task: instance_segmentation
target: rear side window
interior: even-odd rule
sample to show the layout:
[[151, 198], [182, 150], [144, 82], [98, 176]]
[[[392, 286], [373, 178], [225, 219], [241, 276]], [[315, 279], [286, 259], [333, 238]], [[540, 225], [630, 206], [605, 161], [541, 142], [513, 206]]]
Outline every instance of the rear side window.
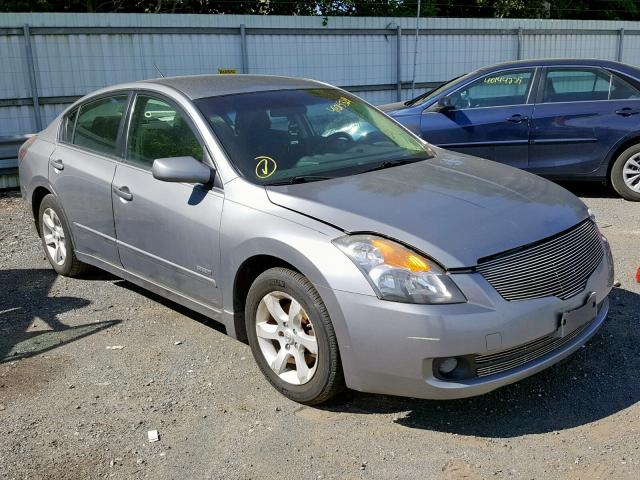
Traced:
[[67, 143], [72, 143], [75, 124], [77, 117], [78, 109], [74, 109], [64, 117], [63, 122], [61, 134], [61, 140]]
[[487, 107], [493, 107], [526, 104], [529, 90], [533, 76], [533, 69], [522, 69], [499, 72], [480, 78], [469, 85], [449, 95], [453, 105], [457, 109], [463, 109]]
[[595, 69], [554, 69], [547, 72], [544, 89], [543, 102], [548, 103], [607, 100], [609, 96], [610, 80], [611, 75], [603, 71]]
[[604, 70], [587, 68], [579, 69], [552, 69], [547, 72], [544, 88], [543, 102], [550, 103], [585, 101], [618, 100], [640, 98], [640, 94], [637, 89], [622, 79]]
[[637, 88], [615, 74], [612, 74], [612, 82], [610, 94], [609, 99], [613, 100], [640, 99], [640, 92]]
[[191, 156], [202, 162], [204, 156], [202, 147], [195, 134], [181, 112], [175, 107], [160, 99], [138, 94], [135, 103], [127, 145], [127, 159], [142, 166], [150, 168], [156, 158]]
[[128, 99], [128, 95], [121, 95], [112, 97], [104, 98], [85, 104], [80, 107], [72, 142], [74, 144], [103, 154], [116, 155], [116, 147], [119, 129], [126, 107]]

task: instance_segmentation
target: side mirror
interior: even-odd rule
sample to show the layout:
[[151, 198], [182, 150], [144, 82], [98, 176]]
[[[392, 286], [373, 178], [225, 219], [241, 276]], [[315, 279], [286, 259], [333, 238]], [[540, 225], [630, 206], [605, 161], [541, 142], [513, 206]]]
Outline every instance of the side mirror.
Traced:
[[154, 160], [152, 168], [153, 177], [161, 181], [169, 182], [190, 183], [210, 184], [214, 177], [214, 173], [212, 169], [191, 156], [161, 158]]
[[444, 113], [448, 111], [454, 110], [455, 108], [451, 99], [452, 98], [446, 95], [438, 99], [438, 101], [436, 105], [435, 111], [440, 113]]

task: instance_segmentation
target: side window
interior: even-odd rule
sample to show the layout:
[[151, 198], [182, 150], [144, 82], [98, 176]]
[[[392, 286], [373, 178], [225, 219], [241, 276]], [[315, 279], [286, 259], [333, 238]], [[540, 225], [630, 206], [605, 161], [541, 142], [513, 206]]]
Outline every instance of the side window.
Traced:
[[615, 74], [612, 74], [612, 81], [610, 94], [609, 99], [614, 100], [640, 99], [640, 91], [634, 86], [625, 80], [619, 77]]
[[547, 72], [545, 81], [543, 99], [544, 103], [572, 102], [577, 101], [592, 101], [605, 100], [609, 99], [609, 94], [611, 86], [611, 75], [607, 72], [597, 69], [585, 68], [583, 69], [574, 68], [570, 69], [551, 69]]
[[121, 95], [112, 97], [104, 98], [82, 105], [80, 108], [72, 141], [73, 144], [93, 150], [102, 153], [112, 155], [116, 155], [116, 145], [120, 123], [124, 114], [128, 99], [128, 95]]
[[60, 140], [67, 143], [72, 143], [75, 124], [77, 116], [78, 110], [77, 108], [70, 112], [63, 118], [61, 131]]
[[523, 69], [496, 73], [480, 78], [469, 85], [449, 95], [453, 106], [457, 109], [464, 109], [486, 107], [494, 107], [525, 104], [533, 77], [533, 69]]
[[162, 100], [150, 96], [138, 95], [135, 102], [127, 146], [127, 159], [135, 163], [148, 168], [152, 166], [154, 160], [158, 158], [190, 156], [202, 161], [204, 156], [203, 149], [196, 136], [182, 114], [173, 106]]

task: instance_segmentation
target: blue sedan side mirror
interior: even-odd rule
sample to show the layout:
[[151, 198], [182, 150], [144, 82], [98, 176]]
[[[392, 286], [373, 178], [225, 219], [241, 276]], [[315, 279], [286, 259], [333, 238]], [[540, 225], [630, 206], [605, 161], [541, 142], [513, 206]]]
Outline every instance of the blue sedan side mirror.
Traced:
[[436, 106], [435, 111], [439, 113], [444, 113], [455, 109], [455, 107], [450, 97], [446, 95], [438, 99]]

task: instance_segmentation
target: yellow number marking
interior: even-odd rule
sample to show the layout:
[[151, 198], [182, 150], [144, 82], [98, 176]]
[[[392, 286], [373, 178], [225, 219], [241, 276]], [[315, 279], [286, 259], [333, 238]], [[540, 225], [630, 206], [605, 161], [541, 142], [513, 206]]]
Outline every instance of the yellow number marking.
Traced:
[[259, 156], [255, 158], [257, 162], [255, 170], [255, 174], [257, 178], [264, 179], [269, 177], [273, 175], [277, 169], [277, 165], [276, 161], [272, 158], [267, 156]]
[[345, 97], [342, 96], [333, 104], [326, 108], [328, 110], [335, 113], [341, 112], [343, 109], [352, 104], [352, 100], [349, 99]]
[[521, 85], [523, 81], [523, 77], [519, 76], [520, 77], [507, 77], [504, 76], [500, 77], [486, 77], [483, 83], [493, 85], [497, 84], [508, 85]]

